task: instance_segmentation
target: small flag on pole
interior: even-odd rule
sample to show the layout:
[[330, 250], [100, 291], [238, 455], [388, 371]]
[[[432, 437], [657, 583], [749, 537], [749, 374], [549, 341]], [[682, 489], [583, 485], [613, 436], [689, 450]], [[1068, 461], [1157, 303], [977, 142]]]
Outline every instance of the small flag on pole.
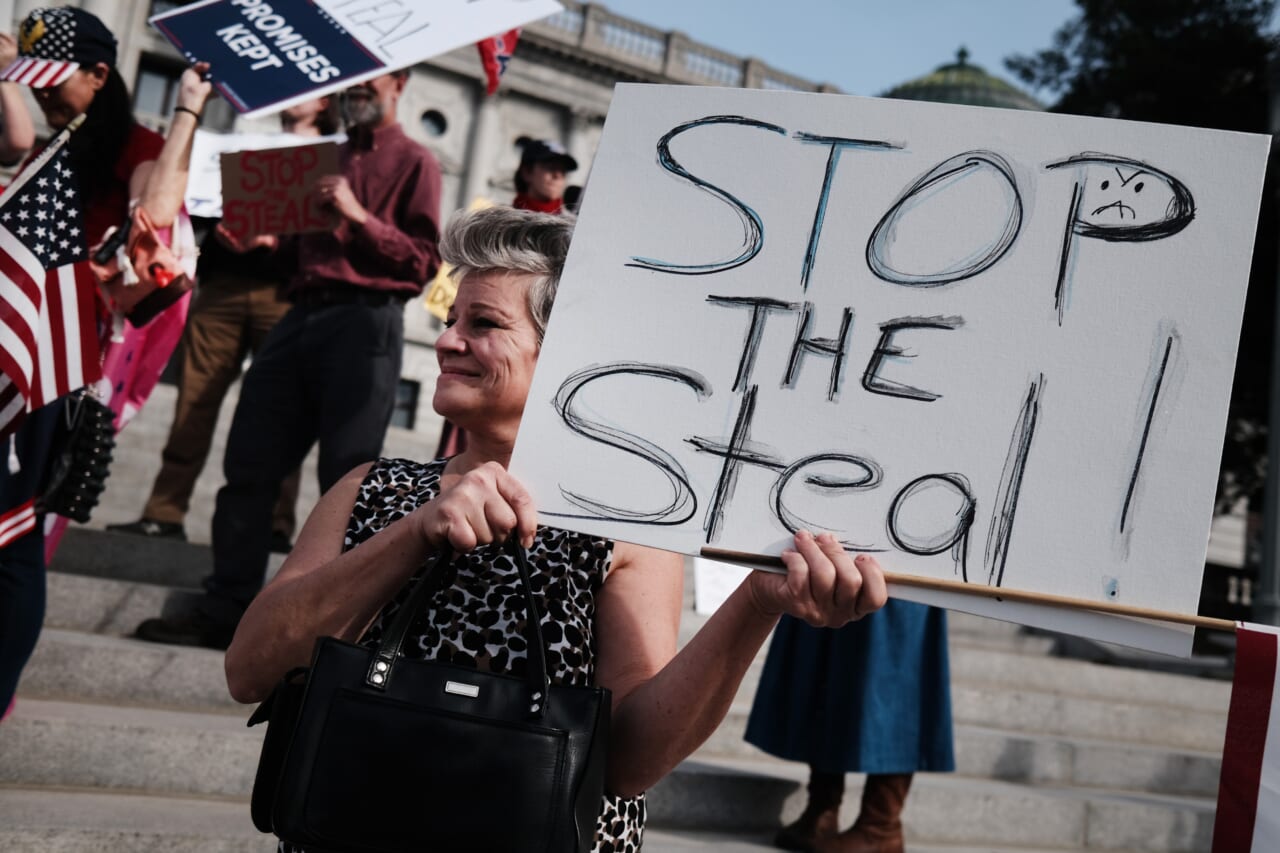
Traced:
[[493, 95], [498, 89], [501, 77], [505, 71], [513, 54], [521, 31], [518, 28], [483, 40], [477, 43], [481, 59], [487, 78], [487, 95]]
[[1224, 749], [1212, 849], [1213, 853], [1272, 853], [1280, 849], [1280, 692], [1277, 679], [1277, 650], [1280, 628], [1240, 623], [1237, 629], [1235, 671]]
[[14, 431], [27, 413], [69, 392], [96, 381], [101, 374], [96, 318], [96, 281], [87, 266], [87, 245], [78, 191], [63, 147], [47, 159], [35, 161], [33, 174], [19, 176], [19, 182], [0, 198], [0, 438]]

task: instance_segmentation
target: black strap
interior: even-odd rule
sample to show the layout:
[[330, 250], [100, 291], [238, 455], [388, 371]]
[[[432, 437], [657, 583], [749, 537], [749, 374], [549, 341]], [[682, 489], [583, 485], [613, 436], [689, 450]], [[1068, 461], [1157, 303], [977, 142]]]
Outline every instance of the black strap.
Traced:
[[[384, 633], [366, 674], [366, 686], [383, 691], [390, 682], [397, 662], [403, 657], [402, 650], [410, 625], [429, 597], [431, 590], [427, 580], [448, 565], [453, 558], [452, 550], [447, 544], [442, 546], [430, 568], [422, 574], [413, 590]], [[523, 633], [528, 650], [528, 662], [526, 679], [530, 687], [530, 716], [541, 717], [545, 712], [550, 684], [546, 664], [544, 643], [540, 626], [541, 614], [532, 593], [530, 574], [526, 552], [513, 535], [504, 545], [504, 549], [514, 558], [522, 584], [522, 593], [526, 607], [526, 620]]]

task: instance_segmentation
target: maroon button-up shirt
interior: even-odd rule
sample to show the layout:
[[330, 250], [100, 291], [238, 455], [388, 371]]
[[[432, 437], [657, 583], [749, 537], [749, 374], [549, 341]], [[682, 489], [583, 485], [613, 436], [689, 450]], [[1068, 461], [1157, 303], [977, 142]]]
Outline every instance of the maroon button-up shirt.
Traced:
[[398, 124], [373, 130], [349, 129], [349, 139], [339, 149], [340, 172], [347, 179], [357, 200], [371, 214], [365, 224], [359, 226], [345, 220], [332, 232], [314, 232], [281, 241], [282, 259], [294, 272], [285, 289], [286, 296], [303, 289], [342, 286], [355, 286], [401, 293], [407, 297], [419, 294], [439, 268], [438, 246], [442, 173], [435, 158], [426, 148], [409, 139]]

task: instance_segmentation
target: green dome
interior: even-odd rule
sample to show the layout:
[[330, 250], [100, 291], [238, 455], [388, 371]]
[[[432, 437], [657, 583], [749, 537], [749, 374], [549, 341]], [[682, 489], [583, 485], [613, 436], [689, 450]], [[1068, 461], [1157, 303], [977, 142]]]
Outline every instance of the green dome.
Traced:
[[957, 53], [957, 62], [941, 66], [928, 75], [903, 83], [883, 93], [883, 97], [934, 102], [1044, 111], [1045, 107], [1032, 97], [1008, 82], [987, 73], [981, 67], [967, 63], [968, 51], [962, 47]]

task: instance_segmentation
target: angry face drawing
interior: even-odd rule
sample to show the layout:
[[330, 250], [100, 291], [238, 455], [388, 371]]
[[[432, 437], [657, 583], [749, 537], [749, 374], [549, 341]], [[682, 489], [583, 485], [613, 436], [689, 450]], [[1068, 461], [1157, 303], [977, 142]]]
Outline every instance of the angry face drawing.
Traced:
[[1073, 228], [1076, 234], [1108, 241], [1147, 241], [1169, 236], [1185, 228], [1194, 219], [1194, 204], [1190, 193], [1184, 184], [1169, 174], [1138, 160], [1093, 153], [1086, 153], [1047, 165], [1047, 169], [1073, 167], [1077, 169], [1075, 216]]

